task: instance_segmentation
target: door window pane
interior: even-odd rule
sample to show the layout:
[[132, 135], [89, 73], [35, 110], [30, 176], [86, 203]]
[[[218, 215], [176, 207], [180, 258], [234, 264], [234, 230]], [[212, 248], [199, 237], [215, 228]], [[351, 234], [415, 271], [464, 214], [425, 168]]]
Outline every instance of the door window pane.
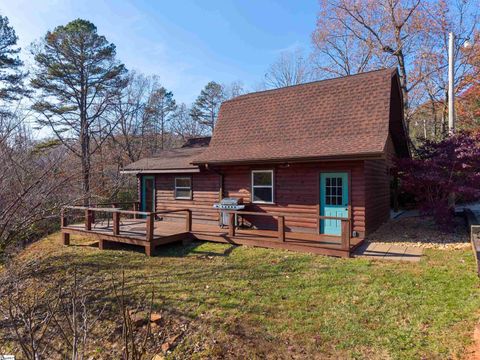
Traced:
[[325, 205], [344, 205], [342, 187], [343, 183], [343, 179], [340, 177], [334, 177], [328, 178], [327, 176], [325, 183]]

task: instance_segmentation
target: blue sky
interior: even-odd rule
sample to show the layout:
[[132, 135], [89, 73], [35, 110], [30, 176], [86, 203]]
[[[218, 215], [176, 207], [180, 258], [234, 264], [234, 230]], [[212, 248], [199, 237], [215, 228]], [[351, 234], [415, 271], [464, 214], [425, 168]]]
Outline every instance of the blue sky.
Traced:
[[289, 1], [285, 0], [201, 1], [185, 0], [169, 1], [159, 0], [155, 1], [71, 0], [0, 0], [0, 13], [8, 16], [18, 35], [20, 45], [25, 49], [30, 43], [58, 25], [66, 23], [76, 18], [88, 19], [96, 25], [99, 33], [106, 36], [108, 40], [116, 44], [118, 57], [130, 69], [135, 69], [144, 73], [159, 75], [164, 86], [173, 91], [177, 101], [191, 103], [206, 83], [211, 80], [226, 83], [241, 80], [248, 89], [255, 89], [262, 80], [266, 70], [281, 51], [299, 47], [310, 52], [310, 35], [314, 29], [318, 4], [316, 0]]

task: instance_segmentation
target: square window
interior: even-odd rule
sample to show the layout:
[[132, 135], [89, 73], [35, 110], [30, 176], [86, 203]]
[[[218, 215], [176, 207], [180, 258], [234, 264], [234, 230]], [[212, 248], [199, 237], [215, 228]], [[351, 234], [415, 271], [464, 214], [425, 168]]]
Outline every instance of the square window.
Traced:
[[191, 178], [189, 177], [176, 177], [175, 180], [175, 190], [174, 188], [175, 199], [186, 199], [190, 200], [192, 197], [192, 193]]
[[256, 170], [252, 172], [252, 202], [257, 203], [274, 203], [273, 194], [273, 170]]

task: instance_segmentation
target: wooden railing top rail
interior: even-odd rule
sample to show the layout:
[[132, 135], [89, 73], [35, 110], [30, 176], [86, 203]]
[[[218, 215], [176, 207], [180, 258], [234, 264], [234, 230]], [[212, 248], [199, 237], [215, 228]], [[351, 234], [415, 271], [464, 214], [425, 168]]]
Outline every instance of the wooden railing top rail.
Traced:
[[245, 215], [262, 216], [277, 217], [281, 216], [286, 217], [291, 217], [300, 216], [304, 218], [318, 219], [325, 220], [339, 220], [350, 221], [350, 218], [346, 217], [340, 217], [326, 216], [310, 214], [281, 213], [276, 212], [268, 213], [259, 212], [251, 211], [246, 211], [226, 210], [221, 210], [230, 213], [241, 215]]
[[112, 208], [89, 207], [83, 206], [64, 206], [63, 209], [84, 210], [82, 211], [89, 210], [95, 212], [101, 212], [116, 213], [134, 215], [140, 215], [144, 216], [164, 214], [180, 212], [188, 212], [192, 210], [188, 209], [181, 209], [169, 210], [165, 210], [154, 212], [135, 211], [129, 210], [124, 210]]
[[[104, 206], [107, 205], [124, 205], [139, 204], [140, 202], [140, 201], [122, 202], [117, 202], [111, 201], [113, 202], [106, 202], [94, 203], [90, 204], [90, 207]], [[71, 205], [74, 206], [85, 206], [83, 205]]]
[[138, 201], [131, 201], [129, 202], [109, 202], [93, 204], [97, 206], [100, 205], [124, 205], [137, 204], [140, 202]]
[[192, 210], [186, 208], [185, 209], [181, 209], [167, 210], [155, 211], [157, 212], [151, 213], [156, 215], [159, 214], [175, 213], [177, 212], [187, 212]]
[[82, 210], [87, 210], [95, 212], [102, 212], [117, 213], [129, 215], [138, 215], [147, 216], [154, 213], [139, 211], [127, 210], [123, 210], [112, 208], [87, 207], [83, 206], [64, 206], [63, 209]]

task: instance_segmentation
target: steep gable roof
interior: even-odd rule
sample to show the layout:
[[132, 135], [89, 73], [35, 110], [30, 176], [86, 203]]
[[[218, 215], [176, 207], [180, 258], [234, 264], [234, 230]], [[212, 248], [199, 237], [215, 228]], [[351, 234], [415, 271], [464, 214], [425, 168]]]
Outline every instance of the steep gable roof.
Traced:
[[[224, 163], [319, 159], [331, 157], [367, 156], [379, 156], [383, 154], [389, 133], [392, 84], [392, 78], [398, 75], [395, 69], [384, 69], [375, 71], [349, 76], [243, 95], [222, 103], [217, 124], [209, 147], [192, 161], [196, 164], [209, 163]], [[403, 132], [403, 113], [398, 117], [402, 123], [398, 129]]]

